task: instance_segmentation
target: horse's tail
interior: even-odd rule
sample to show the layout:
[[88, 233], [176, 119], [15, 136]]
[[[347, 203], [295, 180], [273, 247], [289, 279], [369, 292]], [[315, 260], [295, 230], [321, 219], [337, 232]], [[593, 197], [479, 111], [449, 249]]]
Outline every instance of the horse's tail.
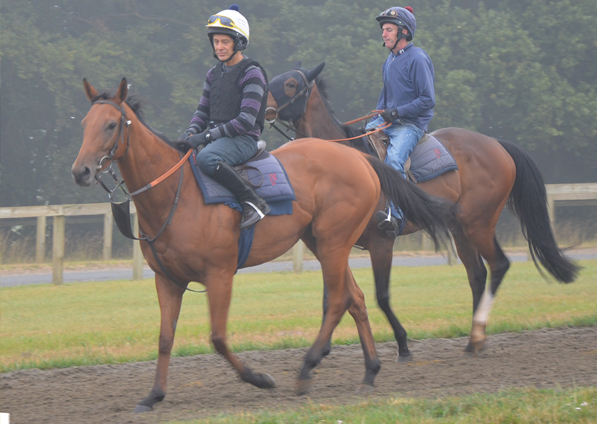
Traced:
[[378, 176], [382, 191], [386, 196], [396, 207], [400, 207], [405, 218], [427, 232], [434, 242], [437, 251], [440, 246], [440, 241], [446, 243], [450, 238], [448, 225], [454, 217], [454, 204], [445, 199], [430, 195], [403, 177], [401, 173], [373, 156], [367, 155], [367, 159]]
[[544, 180], [539, 169], [527, 152], [512, 143], [498, 140], [514, 161], [516, 168], [516, 176], [513, 188], [508, 199], [508, 208], [519, 218], [522, 231], [528, 242], [531, 256], [539, 272], [544, 275], [538, 264], [538, 260], [548, 272], [560, 282], [569, 283], [574, 281], [581, 267], [577, 265], [563, 255], [556, 242], [550, 223], [547, 207], [547, 195]]

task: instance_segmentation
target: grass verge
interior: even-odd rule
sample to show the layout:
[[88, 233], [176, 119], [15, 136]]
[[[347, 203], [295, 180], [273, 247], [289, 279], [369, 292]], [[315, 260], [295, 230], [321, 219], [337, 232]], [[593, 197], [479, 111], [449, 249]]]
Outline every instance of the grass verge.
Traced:
[[597, 416], [597, 387], [563, 390], [541, 390], [533, 388], [511, 389], [492, 394], [482, 394], [457, 398], [427, 399], [390, 398], [381, 400], [370, 400], [347, 406], [337, 406], [321, 404], [308, 404], [296, 410], [280, 412], [273, 410], [248, 413], [221, 415], [207, 419], [187, 421], [174, 421], [169, 424], [232, 424], [319, 423], [342, 424], [390, 423], [413, 424], [457, 423], [493, 424], [504, 423], [594, 423]]
[[[0, 289], [0, 371], [4, 372], [33, 367], [45, 369], [75, 366], [152, 360], [156, 358], [160, 319], [157, 298], [152, 280], [142, 280], [17, 287]], [[322, 281], [320, 272], [305, 272], [301, 274], [285, 273], [240, 274], [236, 276], [228, 327], [229, 343], [234, 351], [261, 349], [274, 349], [310, 346], [320, 328]], [[549, 327], [597, 325], [597, 276], [597, 260], [580, 262], [585, 268], [577, 282], [567, 285], [545, 282], [531, 263], [514, 263], [500, 289], [487, 331], [491, 333]], [[471, 319], [471, 294], [463, 267], [442, 266], [413, 268], [395, 267], [392, 272], [392, 306], [412, 339], [468, 336]], [[209, 320], [205, 294], [187, 293], [184, 298], [173, 352], [174, 356], [185, 356], [212, 352], [209, 340]], [[369, 309], [369, 318], [376, 341], [381, 342], [395, 340], [385, 317], [375, 305], [372, 273], [370, 269], [356, 269], [354, 274], [365, 294]], [[354, 322], [347, 314], [334, 333], [334, 344], [356, 343], [358, 338]]]

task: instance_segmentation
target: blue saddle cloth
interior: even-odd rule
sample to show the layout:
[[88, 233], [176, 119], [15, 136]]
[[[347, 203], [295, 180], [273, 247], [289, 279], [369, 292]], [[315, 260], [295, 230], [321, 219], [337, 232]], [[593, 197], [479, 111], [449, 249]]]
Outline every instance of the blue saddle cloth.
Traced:
[[416, 146], [410, 156], [411, 163], [408, 177], [412, 179], [415, 183], [420, 182], [427, 181], [437, 177], [449, 171], [459, 169], [452, 155], [438, 139], [428, 134], [428, 140]]
[[[267, 202], [271, 209], [270, 215], [277, 215], [292, 214], [292, 202], [297, 199], [287, 174], [279, 160], [268, 152], [264, 152], [256, 158], [246, 163], [244, 167], [247, 173], [246, 177], [256, 188], [256, 193]], [[194, 152], [189, 159], [190, 165], [207, 204], [223, 203], [236, 210], [242, 211], [241, 205], [230, 191], [201, 171], [196, 163], [196, 153]], [[253, 240], [255, 225], [241, 231], [239, 242], [239, 252], [237, 268], [242, 267], [249, 255]]]

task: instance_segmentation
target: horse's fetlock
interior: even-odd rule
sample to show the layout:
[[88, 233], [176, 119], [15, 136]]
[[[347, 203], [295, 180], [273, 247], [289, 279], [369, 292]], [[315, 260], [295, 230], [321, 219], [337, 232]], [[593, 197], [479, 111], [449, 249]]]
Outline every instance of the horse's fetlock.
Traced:
[[225, 337], [217, 336], [213, 336], [213, 334], [211, 340], [213, 345], [217, 352], [223, 355], [226, 353], [227, 349], [226, 343], [226, 339]]

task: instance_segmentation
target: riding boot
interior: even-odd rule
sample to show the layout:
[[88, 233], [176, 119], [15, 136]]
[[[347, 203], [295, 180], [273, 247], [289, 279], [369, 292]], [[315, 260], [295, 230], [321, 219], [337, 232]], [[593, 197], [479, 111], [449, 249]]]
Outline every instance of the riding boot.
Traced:
[[242, 214], [240, 227], [241, 231], [255, 224], [272, 210], [267, 204], [255, 191], [248, 181], [241, 177], [233, 167], [224, 161], [219, 161], [215, 171], [211, 177], [231, 191], [240, 202], [242, 209]]
[[380, 210], [375, 213], [375, 217], [378, 222], [378, 228], [383, 231], [385, 231], [388, 237], [396, 238], [401, 233], [403, 225], [403, 220], [395, 218], [391, 213], [381, 210]]

